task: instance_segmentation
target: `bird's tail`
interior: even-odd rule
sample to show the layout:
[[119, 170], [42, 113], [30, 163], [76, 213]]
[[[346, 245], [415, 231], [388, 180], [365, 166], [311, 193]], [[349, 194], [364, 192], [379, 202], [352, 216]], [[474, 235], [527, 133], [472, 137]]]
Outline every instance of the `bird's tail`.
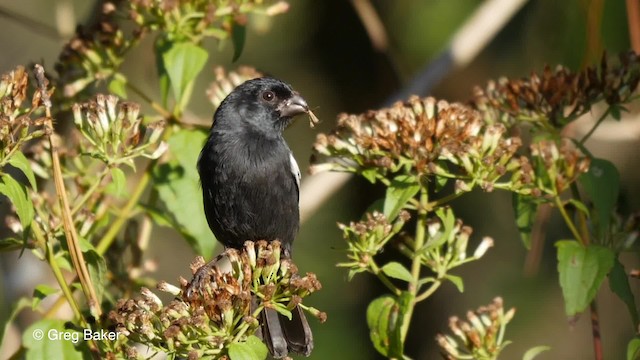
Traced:
[[261, 314], [261, 334], [258, 334], [266, 344], [272, 357], [278, 359], [286, 357], [291, 352], [305, 356], [309, 356], [313, 349], [313, 336], [310, 327], [303, 311], [298, 305], [292, 311], [292, 316], [291, 320], [273, 309], [266, 308]]

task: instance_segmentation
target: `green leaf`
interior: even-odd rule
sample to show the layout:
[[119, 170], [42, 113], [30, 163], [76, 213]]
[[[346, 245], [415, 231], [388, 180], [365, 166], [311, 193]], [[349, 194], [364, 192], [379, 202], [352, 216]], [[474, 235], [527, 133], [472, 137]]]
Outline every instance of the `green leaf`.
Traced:
[[[22, 339], [23, 345], [26, 349], [26, 360], [32, 360], [48, 359], [83, 360], [83, 354], [74, 347], [84, 342], [82, 333], [72, 329], [66, 329], [64, 325], [64, 320], [54, 319], [44, 319], [34, 323], [26, 329], [23, 333]], [[65, 340], [64, 336], [68, 337]]]
[[401, 264], [397, 262], [389, 262], [382, 267], [381, 270], [384, 274], [390, 277], [408, 282], [410, 283], [413, 282], [413, 278], [411, 274], [408, 269]]
[[10, 237], [6, 237], [8, 238], [1, 238], [0, 241], [0, 252], [8, 252], [20, 249], [24, 247], [24, 242], [21, 240], [16, 238]]
[[636, 360], [640, 359], [640, 338], [638, 337], [633, 337], [635, 338], [631, 339], [627, 347], [627, 360]]
[[108, 187], [111, 194], [117, 197], [122, 197], [120, 196], [126, 195], [126, 176], [123, 170], [117, 167], [110, 168], [111, 179], [111, 183], [109, 183]]
[[384, 295], [372, 301], [367, 308], [367, 321], [370, 332], [371, 341], [378, 352], [385, 356], [392, 358], [403, 358], [403, 344], [401, 335], [403, 314], [407, 312], [412, 305], [414, 297], [408, 292], [403, 292], [398, 299], [390, 295]]
[[375, 185], [378, 174], [378, 169], [376, 168], [368, 168], [361, 171], [360, 172], [361, 175], [371, 183]]
[[389, 356], [390, 333], [394, 331], [397, 325], [397, 322], [399, 306], [396, 302], [395, 298], [390, 295], [385, 295], [372, 301], [367, 308], [367, 321], [370, 332], [370, 337], [373, 344], [377, 351], [384, 356]]
[[28, 180], [32, 188], [37, 192], [37, 185], [34, 173], [28, 160], [22, 152], [15, 152], [11, 157], [8, 162], [12, 166], [22, 171]]
[[239, 342], [230, 344], [228, 348], [228, 354], [231, 360], [261, 360], [266, 359], [268, 354], [268, 350], [264, 343], [259, 339], [255, 336], [252, 335], [247, 338], [246, 342]]
[[601, 239], [608, 233], [611, 213], [612, 213], [616, 204], [620, 185], [620, 176], [617, 169], [613, 163], [603, 159], [593, 158], [590, 165], [588, 172], [583, 174], [579, 177], [579, 181], [593, 203], [598, 220], [595, 224], [596, 232]]
[[415, 176], [403, 175], [399, 175], [392, 180], [390, 185], [387, 189], [384, 204], [384, 213], [388, 220], [391, 221], [397, 217], [397, 216], [407, 203], [411, 199], [417, 194], [420, 189], [420, 185]]
[[617, 295], [626, 305], [631, 316], [633, 329], [637, 329], [640, 321], [639, 316], [635, 302], [634, 296], [629, 283], [629, 279], [622, 263], [616, 258], [610, 273], [609, 274], [609, 284], [611, 291]]
[[111, 80], [108, 85], [108, 90], [119, 97], [125, 99], [127, 98], [126, 85], [126, 78], [121, 74], [117, 73]]
[[59, 292], [59, 290], [44, 284], [41, 284], [36, 286], [33, 292], [33, 297], [31, 307], [34, 310], [36, 310], [41, 301], [48, 296]]
[[462, 278], [461, 277], [449, 274], [446, 274], [445, 277], [447, 279], [453, 283], [461, 294], [462, 293], [464, 292], [464, 282]]
[[246, 36], [246, 26], [238, 23], [234, 21], [232, 28], [232, 39], [234, 47], [234, 53], [233, 57], [232, 62], [236, 62], [239, 58], [244, 48]]
[[558, 261], [559, 281], [563, 293], [565, 304], [565, 310], [568, 316], [572, 317], [586, 309], [586, 308], [595, 297], [604, 279], [614, 265], [615, 254], [609, 249], [598, 245], [590, 245], [586, 247], [581, 246], [578, 242], [571, 240], [563, 240], [557, 242], [558, 252]]
[[21, 311], [25, 309], [30, 307], [31, 301], [25, 297], [21, 297], [18, 301], [13, 304], [11, 312], [5, 320], [3, 315], [4, 322], [4, 326], [0, 326], [0, 349], [4, 349], [3, 344], [4, 346], [4, 336], [9, 328], [13, 321]]
[[543, 345], [541, 345], [528, 349], [530, 350], [527, 350], [523, 357], [523, 360], [532, 360], [540, 354], [545, 351], [547, 351], [551, 349], [551, 347]]
[[171, 154], [171, 160], [154, 168], [153, 175], [154, 185], [165, 207], [169, 210], [172, 223], [176, 224], [176, 230], [180, 232], [197, 253], [207, 258], [211, 256], [216, 245], [215, 239], [208, 226], [203, 209], [202, 191], [199, 182], [199, 176], [196, 169], [197, 157], [207, 136], [205, 132], [193, 130], [179, 130], [174, 132], [168, 141]]
[[191, 43], [172, 43], [169, 47], [162, 55], [163, 64], [169, 79], [172, 91], [177, 103], [179, 111], [184, 108], [189, 99], [194, 81], [206, 63], [208, 56], [208, 52], [196, 45]]
[[23, 235], [25, 236], [29, 233], [30, 226], [34, 216], [34, 210], [33, 205], [27, 193], [27, 190], [25, 186], [17, 181], [7, 174], [3, 174], [0, 178], [0, 194], [6, 195], [15, 207], [23, 229]]
[[527, 250], [531, 250], [531, 234], [537, 210], [538, 204], [532, 196], [527, 196], [515, 193], [513, 193], [512, 200], [516, 220], [516, 224], [522, 241]]
[[96, 292], [97, 301], [102, 302], [104, 289], [107, 283], [107, 269], [105, 259], [94, 250], [89, 250], [87, 251], [83, 251], [84, 258], [88, 266], [89, 275], [93, 284], [94, 288]]

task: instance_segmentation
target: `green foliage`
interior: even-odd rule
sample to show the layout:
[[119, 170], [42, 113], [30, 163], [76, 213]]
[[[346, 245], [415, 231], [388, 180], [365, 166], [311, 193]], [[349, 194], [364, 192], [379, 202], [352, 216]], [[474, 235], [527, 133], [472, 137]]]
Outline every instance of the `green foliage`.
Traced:
[[[406, 355], [394, 352], [402, 347], [415, 305], [433, 294], [444, 281], [451, 281], [461, 293], [464, 289], [464, 279], [450, 273], [453, 268], [481, 258], [493, 243], [492, 239], [484, 238], [471, 257], [466, 253], [472, 229], [461, 224], [447, 204], [452, 200], [476, 188], [490, 192], [498, 188], [512, 192], [515, 224], [526, 248], [530, 250], [537, 209], [540, 205], [555, 206], [574, 237], [571, 241], [557, 240], [559, 279], [568, 316], [574, 316], [585, 310], [594, 299], [608, 274], [614, 291], [628, 306], [634, 325], [638, 317], [635, 302], [629, 289], [628, 278], [618, 259], [618, 252], [629, 249], [636, 239], [633, 215], [626, 221], [615, 214], [619, 190], [620, 176], [615, 166], [608, 160], [593, 158], [583, 144], [608, 115], [618, 120], [624, 104], [634, 100], [633, 94], [640, 80], [640, 61], [634, 53], [621, 54], [618, 61], [603, 58], [599, 66], [574, 72], [559, 66], [554, 72], [549, 68], [528, 78], [491, 82], [483, 89], [477, 88], [470, 106], [414, 97], [386, 108], [357, 115], [340, 114], [337, 125], [329, 134], [319, 134], [314, 147], [316, 154], [312, 171], [343, 171], [360, 175], [373, 183], [382, 183], [386, 188], [385, 197], [374, 202], [363, 221], [339, 225], [346, 241], [348, 261], [337, 265], [349, 268], [349, 277], [366, 272], [376, 276], [391, 294], [374, 300], [370, 305], [367, 318], [374, 347], [383, 355], [396, 358]], [[565, 139], [563, 127], [587, 112], [598, 102], [607, 103], [607, 109], [582, 139]], [[451, 358], [495, 359], [498, 353], [484, 352], [484, 347], [469, 350], [468, 356], [458, 352], [456, 342], [443, 337], [441, 343]], [[395, 260], [379, 266], [375, 256], [391, 245], [412, 265], [408, 269]], [[524, 130], [531, 132], [531, 143], [525, 148], [520, 138], [512, 135]], [[416, 218], [414, 231], [406, 231], [404, 227], [410, 215]], [[524, 355], [528, 360], [547, 348], [537, 346]], [[407, 306], [399, 306], [397, 300], [403, 294], [412, 294]], [[454, 192], [447, 195], [445, 185], [453, 180]], [[487, 349], [501, 349], [507, 342], [500, 346], [487, 345]], [[399, 340], [395, 337], [398, 326], [402, 328]]]
[[560, 283], [565, 301], [565, 311], [567, 315], [571, 317], [584, 311], [594, 299], [602, 283], [613, 266], [615, 257], [614, 253], [610, 249], [596, 245], [590, 245], [585, 247], [572, 240], [563, 240], [555, 243], [558, 249], [558, 268]]
[[198, 254], [208, 257], [212, 255], [216, 242], [208, 227], [203, 211], [202, 192], [196, 167], [197, 159], [207, 135], [204, 131], [188, 130], [179, 130], [171, 135], [168, 141], [172, 156], [172, 160], [156, 167], [153, 172], [154, 187], [167, 210], [170, 222], [189, 242]]
[[[287, 3], [272, 1], [243, 1], [241, 6], [218, 0], [171, 2], [105, 2], [93, 26], [82, 27], [61, 52], [56, 68], [58, 77], [46, 74], [42, 66], [36, 65], [32, 82], [24, 68], [19, 67], [3, 75], [0, 82], [0, 195], [6, 196], [16, 210], [5, 219], [15, 233], [0, 240], [0, 251], [28, 250], [48, 265], [57, 283], [55, 287], [38, 285], [30, 297], [18, 300], [7, 325], [28, 305], [45, 320], [36, 320], [22, 336], [25, 358], [86, 358], [90, 354], [103, 358], [138, 358], [134, 352], [125, 353], [123, 345], [129, 340], [103, 338], [71, 342], [46, 338], [47, 331], [74, 337], [82, 331], [108, 331], [107, 313], [117, 308], [116, 299], [136, 292], [144, 285], [154, 284], [148, 273], [153, 267], [144, 255], [155, 242], [151, 235], [154, 226], [171, 226], [181, 233], [199, 254], [211, 255], [216, 243], [209, 230], [202, 209], [202, 196], [195, 167], [198, 154], [206, 134], [183, 121], [184, 112], [192, 98], [195, 82], [208, 62], [210, 51], [204, 47], [204, 39], [232, 40], [238, 57], [243, 49], [249, 14], [276, 15], [287, 10]], [[156, 46], [156, 67], [162, 99], [156, 100], [131, 83], [123, 65], [136, 60], [129, 55], [146, 37], [154, 37]], [[228, 354], [233, 359], [264, 359], [267, 353], [266, 347], [249, 332], [225, 339], [230, 351], [217, 349], [216, 355]], [[218, 73], [214, 97], [224, 97], [241, 82], [260, 75], [255, 71], [243, 68], [227, 77]], [[316, 281], [297, 285], [308, 290], [303, 293], [276, 291], [271, 305], [282, 313], [290, 313], [293, 302], [315, 290]], [[72, 311], [72, 318], [68, 323], [48, 318], [65, 302]], [[53, 127], [54, 120], [71, 125], [63, 139]], [[53, 309], [44, 308], [42, 299], [57, 298]], [[125, 100], [130, 93], [138, 96], [146, 106]], [[44, 341], [32, 336], [37, 329], [45, 332]], [[114, 95], [95, 94], [106, 86]], [[51, 180], [55, 187], [54, 194], [44, 182]], [[303, 306], [314, 315], [324, 315], [315, 309]], [[30, 146], [28, 156], [23, 147], [28, 142]], [[212, 343], [204, 336], [200, 341]], [[280, 277], [288, 273], [281, 269]], [[280, 279], [274, 275], [269, 281]]]

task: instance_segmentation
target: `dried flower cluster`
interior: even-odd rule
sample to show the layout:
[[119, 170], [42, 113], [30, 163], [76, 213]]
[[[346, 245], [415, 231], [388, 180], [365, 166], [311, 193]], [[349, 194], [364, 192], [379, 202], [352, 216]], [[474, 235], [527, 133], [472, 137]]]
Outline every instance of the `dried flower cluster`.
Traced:
[[[319, 134], [314, 145], [315, 151], [324, 157], [315, 159], [312, 171], [332, 170], [358, 172], [368, 177], [367, 169], [380, 169], [373, 175], [376, 179], [400, 171], [422, 175], [436, 175], [460, 179], [459, 190], [468, 190], [478, 185], [487, 190], [493, 189], [494, 185], [507, 171], [515, 171], [521, 166], [520, 159], [514, 159], [514, 154], [522, 143], [518, 137], [504, 137], [505, 127], [501, 124], [486, 124], [478, 112], [460, 104], [437, 101], [431, 97], [423, 99], [412, 97], [405, 103], [398, 102], [391, 107], [358, 115], [339, 115], [338, 125], [329, 135]], [[458, 174], [449, 169], [448, 163], [456, 166], [463, 171]]]
[[448, 335], [438, 334], [436, 338], [444, 358], [449, 360], [462, 359], [497, 359], [499, 354], [509, 342], [503, 339], [506, 326], [511, 320], [516, 312], [513, 307], [505, 313], [503, 307], [503, 298], [497, 297], [487, 306], [483, 306], [479, 308], [474, 312], [470, 311], [466, 314], [467, 321], [462, 320], [454, 316], [449, 319], [449, 327], [454, 336]]
[[246, 24], [246, 17], [248, 13], [257, 11], [270, 16], [280, 14], [288, 10], [288, 4], [284, 1], [267, 1], [271, 5], [264, 5], [264, 0], [235, 1], [219, 0], [188, 0], [166, 1], [132, 0], [130, 14], [131, 19], [143, 29], [153, 29], [158, 28], [165, 29], [175, 37], [187, 37], [191, 40], [199, 40], [205, 37], [211, 37], [225, 40], [231, 33], [233, 23]]
[[634, 52], [620, 54], [618, 62], [612, 65], [604, 54], [599, 67], [588, 67], [576, 73], [560, 66], [554, 71], [547, 66], [541, 74], [533, 74], [528, 78], [514, 80], [503, 78], [497, 82], [491, 81], [484, 89], [477, 87], [474, 92], [473, 104], [490, 122], [501, 121], [511, 126], [517, 120], [530, 122], [543, 128], [551, 125], [555, 127], [561, 126], [590, 110], [592, 105], [602, 100], [606, 101], [609, 105], [618, 105], [628, 102], [640, 82], [640, 60]]
[[537, 169], [544, 169], [544, 176], [537, 176], [534, 191], [534, 195], [540, 195], [540, 190], [543, 194], [554, 195], [558, 195], [569, 188], [570, 184], [576, 181], [580, 175], [588, 171], [590, 162], [589, 158], [581, 154], [572, 144], [567, 138], [559, 145], [554, 141], [544, 140], [531, 144], [531, 155]]
[[215, 81], [211, 83], [206, 92], [208, 99], [216, 110], [223, 100], [238, 86], [246, 81], [263, 76], [260, 72], [251, 67], [245, 66], [241, 66], [237, 70], [226, 73], [223, 67], [215, 67]]
[[[67, 97], [73, 97], [93, 83], [107, 80], [115, 76], [120, 76], [118, 70], [127, 52], [145, 35], [161, 29], [172, 42], [188, 41], [198, 43], [204, 38], [211, 37], [222, 40], [230, 37], [234, 23], [246, 25], [246, 16], [251, 13], [261, 13], [271, 17], [289, 10], [286, 1], [273, 1], [253, 0], [249, 1], [203, 0], [152, 1], [148, 0], [135, 0], [121, 2], [114, 1], [104, 3], [95, 25], [89, 28], [79, 28], [76, 34], [65, 47], [60, 56], [56, 65], [56, 69], [64, 86], [63, 94]], [[122, 22], [123, 17], [131, 20], [129, 24]], [[130, 33], [125, 33], [122, 28], [131, 28]], [[127, 16], [117, 16], [123, 13]]]
[[[467, 253], [469, 239], [473, 230], [471, 227], [463, 225], [462, 220], [456, 219], [451, 208], [446, 207], [436, 211], [437, 217], [431, 218], [427, 220], [426, 229], [426, 240], [422, 249], [415, 249], [411, 241], [405, 243], [403, 248], [405, 252], [409, 250], [417, 254], [421, 257], [421, 263], [439, 274], [445, 270], [449, 270], [461, 265], [470, 261], [479, 259], [485, 254], [487, 250], [493, 246], [494, 242], [490, 237], [484, 237], [471, 257]], [[438, 251], [430, 251], [428, 250], [438, 249]]]
[[19, 66], [10, 72], [3, 74], [0, 80], [0, 168], [11, 159], [11, 155], [20, 150], [21, 146], [26, 142], [37, 137], [44, 135], [44, 129], [42, 129], [44, 122], [41, 100], [39, 92], [35, 92], [30, 103], [26, 103], [28, 86], [28, 75], [23, 66]]
[[259, 326], [257, 317], [264, 308], [272, 308], [286, 315], [297, 305], [323, 321], [327, 315], [317, 309], [303, 305], [301, 299], [322, 288], [314, 274], [298, 275], [297, 267], [288, 259], [280, 259], [280, 242], [246, 242], [243, 250], [228, 249], [212, 263], [206, 264], [201, 257], [192, 264], [194, 279], [190, 282], [181, 278], [181, 288], [165, 283], [159, 284], [159, 289], [178, 297], [165, 306], [157, 296], [144, 288], [140, 299], [119, 300], [116, 310], [110, 313], [111, 320], [117, 324], [117, 330], [130, 340], [148, 345], [157, 350], [183, 357], [194, 358], [206, 357], [219, 358], [224, 357], [230, 344], [245, 341]]
[[357, 273], [370, 270], [373, 257], [380, 252], [387, 242], [402, 229], [403, 225], [409, 220], [410, 214], [406, 211], [402, 211], [392, 225], [385, 215], [376, 211], [375, 212], [366, 214], [366, 219], [358, 222], [351, 222], [348, 226], [344, 224], [338, 224], [339, 228], [343, 231], [343, 236], [348, 245], [348, 262], [338, 264], [338, 266], [349, 268], [349, 280]]
[[167, 148], [166, 143], [160, 141], [165, 125], [163, 121], [159, 121], [149, 124], [142, 130], [140, 129], [142, 119], [139, 113], [140, 105], [130, 102], [120, 102], [116, 96], [99, 94], [93, 99], [85, 103], [73, 105], [72, 110], [75, 124], [89, 144], [81, 143], [83, 151], [94, 157], [99, 158], [109, 165], [124, 162], [133, 165], [133, 157], [142, 156], [154, 159], [159, 157]]
[[73, 97], [93, 83], [107, 80], [116, 73], [123, 60], [125, 54], [142, 35], [142, 31], [138, 29], [134, 31], [134, 37], [127, 38], [117, 23], [118, 18], [116, 5], [111, 2], [105, 2], [94, 26], [89, 28], [78, 27], [75, 35], [64, 47], [55, 66], [60, 78], [59, 81], [64, 85], [62, 94], [66, 97]]

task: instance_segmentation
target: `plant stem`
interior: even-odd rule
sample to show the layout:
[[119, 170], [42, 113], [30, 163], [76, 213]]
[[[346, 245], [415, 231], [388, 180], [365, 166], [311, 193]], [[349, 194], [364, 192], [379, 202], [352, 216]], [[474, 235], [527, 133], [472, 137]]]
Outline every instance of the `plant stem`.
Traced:
[[601, 335], [600, 333], [599, 318], [597, 306], [595, 299], [591, 302], [590, 306], [591, 320], [593, 341], [594, 355], [595, 360], [603, 360], [603, 352]]
[[140, 179], [129, 200], [125, 205], [122, 210], [105, 235], [101, 238], [96, 247], [97, 254], [103, 255], [115, 239], [115, 238], [121, 229], [129, 219], [129, 215], [138, 203], [139, 200], [150, 181], [151, 177], [150, 172], [155, 161], [152, 160]]
[[370, 264], [368, 264], [372, 271], [380, 280], [394, 295], [398, 296], [401, 294], [401, 290], [394, 286], [393, 284], [388, 278], [380, 269], [372, 258], [370, 258], [369, 263]]
[[108, 172], [108, 168], [105, 168], [98, 176], [98, 180], [95, 181], [91, 186], [83, 195], [79, 202], [75, 205], [71, 211], [71, 214], [74, 215], [83, 207], [88, 200], [98, 188], [102, 182], [104, 177]]
[[562, 216], [565, 222], [569, 228], [572, 234], [581, 245], [585, 246], [587, 245], [570, 218], [559, 196], [555, 196], [555, 201], [556, 205]]
[[45, 237], [39, 225], [36, 221], [33, 221], [31, 225], [32, 232], [36, 238], [38, 243], [43, 245], [45, 253], [45, 258], [50, 266], [63, 294], [70, 306], [75, 317], [80, 321], [81, 325], [86, 326], [86, 322], [80, 311], [78, 304], [73, 296], [72, 292], [63, 276], [60, 268], [55, 260], [55, 254], [50, 244]]
[[74, 223], [64, 182], [58, 150], [52, 135], [54, 132], [53, 121], [51, 113], [51, 103], [47, 87], [48, 84], [43, 67], [37, 63], [35, 66], [38, 87], [45, 110], [45, 118], [44, 125], [47, 131], [52, 161], [52, 171], [56, 191], [60, 205], [66, 241], [73, 266], [77, 274], [83, 291], [92, 314], [98, 319], [103, 314], [93, 285], [88, 270], [87, 265], [79, 245], [78, 236]]
[[441, 280], [435, 280], [430, 287], [419, 295], [415, 297], [415, 298], [414, 302], [417, 303], [422, 301], [430, 296], [439, 288], [442, 283]]
[[589, 131], [587, 134], [585, 134], [579, 142], [580, 145], [584, 146], [585, 143], [596, 130], [600, 125], [607, 117], [610, 113], [612, 107], [608, 107], [604, 113], [600, 116], [594, 125]]
[[412, 296], [412, 301], [406, 312], [403, 314], [403, 318], [401, 332], [401, 340], [404, 345], [409, 328], [416, 302], [416, 297], [418, 290], [418, 283], [420, 278], [421, 262], [421, 256], [415, 252], [422, 248], [424, 244], [426, 231], [426, 219], [428, 204], [429, 206], [427, 189], [425, 187], [421, 187], [420, 194], [420, 205], [418, 209], [418, 218], [416, 226], [416, 231], [411, 268], [412, 281], [408, 285], [407, 290]]
[[127, 81], [126, 84], [127, 87], [139, 96], [145, 101], [150, 104], [151, 107], [160, 114], [163, 118], [169, 119], [172, 117], [171, 113], [162, 106], [153, 100], [138, 88]]

